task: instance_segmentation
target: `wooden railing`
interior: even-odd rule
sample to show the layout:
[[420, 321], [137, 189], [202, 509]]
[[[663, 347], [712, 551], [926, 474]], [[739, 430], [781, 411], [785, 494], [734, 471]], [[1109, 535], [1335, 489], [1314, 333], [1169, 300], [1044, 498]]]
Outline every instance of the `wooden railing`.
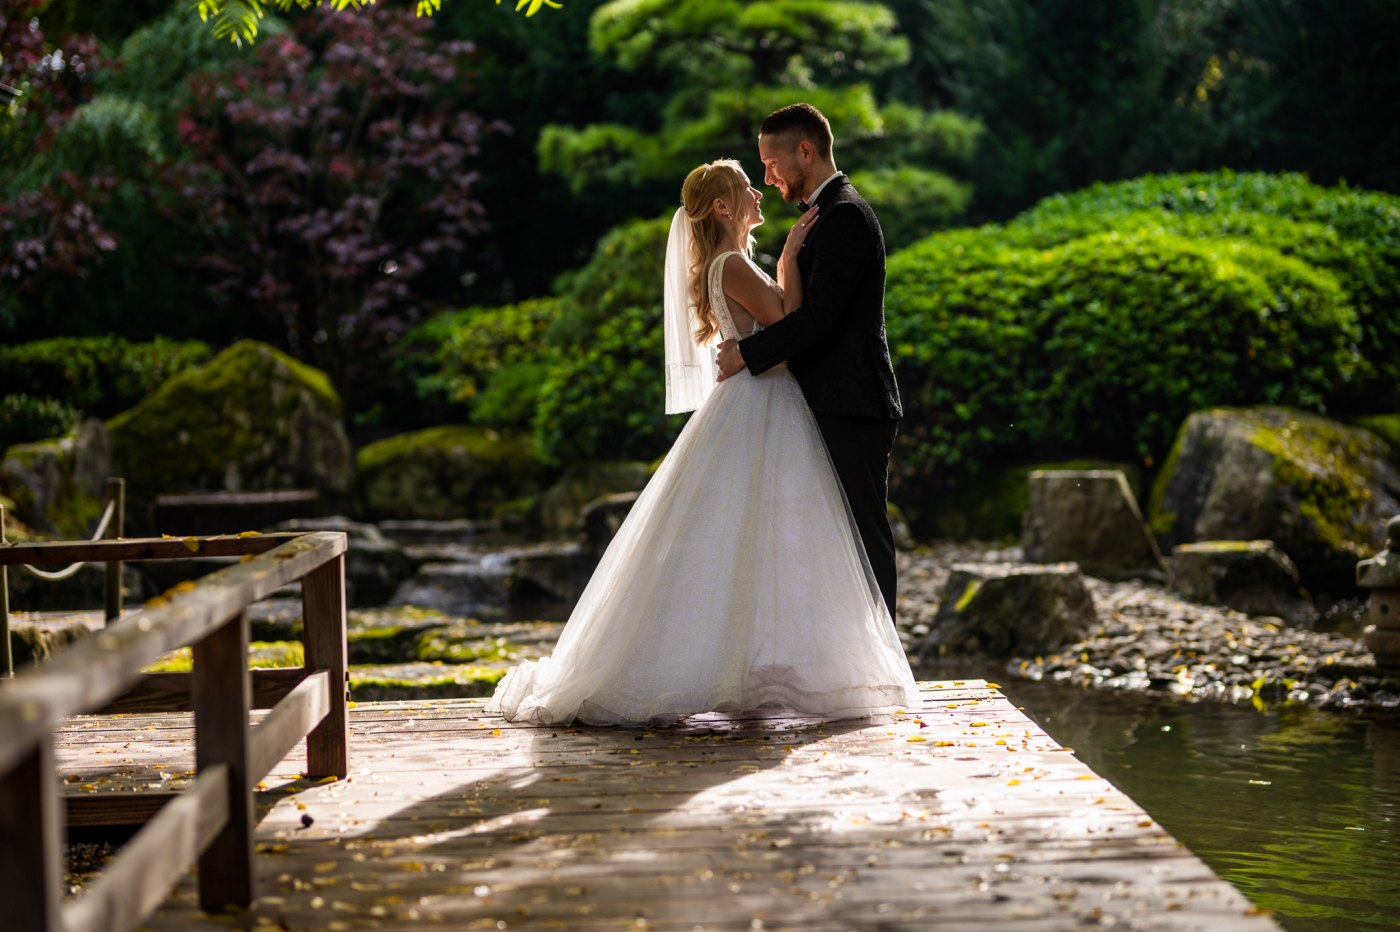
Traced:
[[[253, 787], [305, 736], [309, 776], [345, 776], [349, 773], [344, 555], [346, 534], [321, 533], [40, 543], [0, 546], [0, 565], [159, 560], [200, 556], [241, 556], [243, 561], [168, 592], [47, 662], [0, 683], [0, 894], [6, 932], [128, 932], [161, 903], [183, 872], [197, 859], [200, 903], [206, 910], [248, 905], [253, 900]], [[106, 708], [128, 712], [194, 710], [197, 777], [191, 790], [156, 800], [154, 814], [92, 886], [72, 904], [63, 904], [62, 848], [65, 820], [55, 767], [53, 729], [65, 717]], [[297, 578], [302, 580], [304, 667], [299, 670], [249, 670], [247, 606]], [[144, 674], [140, 672], [167, 651], [192, 644], [193, 673]], [[250, 727], [250, 708], [272, 708], [256, 728]], [[145, 794], [113, 794], [112, 805], [128, 805]]]

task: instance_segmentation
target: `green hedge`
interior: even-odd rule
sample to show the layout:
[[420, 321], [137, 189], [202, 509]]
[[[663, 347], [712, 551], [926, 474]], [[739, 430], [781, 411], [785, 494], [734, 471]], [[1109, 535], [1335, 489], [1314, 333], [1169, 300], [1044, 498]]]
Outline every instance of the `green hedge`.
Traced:
[[665, 416], [664, 353], [661, 307], [631, 307], [604, 321], [590, 340], [562, 351], [541, 390], [535, 421], [536, 446], [544, 463], [553, 466], [598, 459], [652, 459], [666, 451], [686, 421], [686, 415]]
[[397, 350], [396, 368], [413, 381], [417, 397], [430, 405], [464, 413], [471, 422], [494, 427], [530, 426], [540, 390], [556, 351], [544, 342], [546, 333], [561, 315], [561, 302], [553, 297], [493, 308], [475, 307], [438, 316], [415, 328], [401, 340]]
[[81, 415], [79, 411], [51, 398], [36, 398], [22, 394], [0, 396], [0, 455], [11, 445], [30, 442], [63, 435], [76, 425]]
[[116, 337], [64, 337], [0, 348], [0, 396], [22, 394], [37, 398], [49, 398], [93, 416], [105, 419], [132, 407], [171, 376], [209, 360], [212, 354], [208, 345], [199, 341], [180, 342], [157, 337], [153, 342], [135, 343]]
[[1209, 405], [1271, 403], [1315, 408], [1352, 378], [1359, 364], [1351, 348], [1357, 337], [1355, 314], [1335, 275], [1272, 250], [1236, 241], [1194, 240], [1154, 231], [1084, 237], [1051, 249], [1015, 248], [985, 229], [933, 237], [891, 258], [887, 306], [889, 337], [907, 407], [900, 452], [902, 472], [911, 477], [996, 460], [1069, 452], [1157, 461], [1169, 447], [1178, 424], [1191, 410]]
[[1350, 294], [1362, 335], [1358, 347], [1366, 361], [1365, 380], [1356, 387], [1359, 396], [1389, 393], [1400, 380], [1400, 226], [1400, 197], [1383, 193], [1354, 191], [1344, 186], [1325, 188], [1307, 182], [1306, 176], [1225, 173], [1145, 177], [1046, 199], [993, 235], [1010, 245], [1038, 248], [1051, 247], [1079, 237], [1111, 231], [1123, 233], [1153, 229], [1199, 239], [1240, 239], [1276, 250], [1332, 272]]
[[1305, 174], [1238, 173], [1227, 171], [1173, 175], [1150, 175], [1114, 183], [1099, 183], [1079, 191], [1047, 197], [1017, 219], [1016, 224], [1039, 225], [1056, 218], [1108, 216], [1159, 207], [1180, 214], [1252, 211], [1330, 225], [1343, 237], [1383, 245], [1400, 246], [1400, 196], [1352, 189], [1343, 184], [1328, 189], [1311, 183]]

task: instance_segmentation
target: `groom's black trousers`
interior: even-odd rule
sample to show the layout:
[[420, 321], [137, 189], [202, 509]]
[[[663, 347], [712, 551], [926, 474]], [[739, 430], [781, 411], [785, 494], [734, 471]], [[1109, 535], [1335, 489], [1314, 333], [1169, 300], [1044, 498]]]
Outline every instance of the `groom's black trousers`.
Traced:
[[895, 615], [897, 576], [894, 542], [887, 515], [888, 473], [889, 462], [898, 427], [898, 419], [849, 416], [813, 412], [850, 506], [876, 580], [893, 619]]

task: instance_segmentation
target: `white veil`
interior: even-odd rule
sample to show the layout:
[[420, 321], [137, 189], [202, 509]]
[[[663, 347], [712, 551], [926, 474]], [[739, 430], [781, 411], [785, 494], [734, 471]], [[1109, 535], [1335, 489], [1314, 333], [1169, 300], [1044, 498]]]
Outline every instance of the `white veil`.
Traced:
[[677, 210], [671, 226], [664, 268], [664, 326], [666, 401], [665, 414], [686, 413], [701, 406], [715, 387], [718, 371], [713, 347], [698, 345], [694, 338], [695, 318], [691, 313], [691, 299], [689, 283], [689, 269], [692, 259], [692, 239], [688, 215], [683, 207]]

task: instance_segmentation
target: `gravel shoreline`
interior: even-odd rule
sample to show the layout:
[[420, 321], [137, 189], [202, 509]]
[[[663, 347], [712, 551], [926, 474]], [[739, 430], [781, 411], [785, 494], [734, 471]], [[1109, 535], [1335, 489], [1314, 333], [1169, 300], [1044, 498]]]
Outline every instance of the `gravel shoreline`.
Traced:
[[[1097, 688], [1153, 693], [1185, 699], [1252, 703], [1260, 709], [1283, 703], [1352, 710], [1400, 707], [1400, 671], [1379, 669], [1363, 643], [1339, 633], [1290, 628], [1277, 618], [1253, 618], [1229, 609], [1186, 602], [1157, 586], [1137, 581], [1113, 583], [1086, 577], [1100, 623], [1091, 636], [1047, 657], [1016, 657], [1005, 665], [1005, 675], [1033, 680], [1049, 679]], [[953, 563], [1020, 562], [1020, 548], [997, 549], [980, 544], [940, 542], [915, 552], [900, 554], [899, 629], [907, 649], [928, 630]]]

